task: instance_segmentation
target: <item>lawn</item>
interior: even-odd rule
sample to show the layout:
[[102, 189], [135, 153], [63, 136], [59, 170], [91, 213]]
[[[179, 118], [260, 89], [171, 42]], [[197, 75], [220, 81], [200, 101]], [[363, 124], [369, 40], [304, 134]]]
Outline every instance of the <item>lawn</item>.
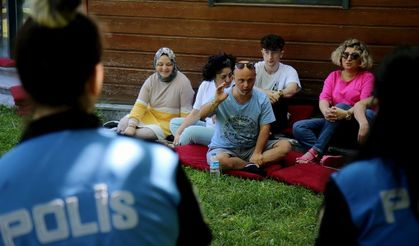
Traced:
[[[313, 245], [316, 234], [317, 212], [322, 200], [322, 195], [316, 194], [311, 191], [301, 187], [287, 185], [273, 180], [253, 181], [223, 175], [219, 180], [212, 180], [208, 173], [188, 168], [184, 168], [193, 184], [201, 204], [202, 210], [213, 232], [214, 238], [212, 245]], [[18, 142], [23, 124], [20, 118], [13, 109], [0, 106], [0, 157], [14, 145]]]
[[16, 110], [13, 108], [8, 108], [4, 106], [0, 105], [0, 157], [8, 150], [14, 146], [19, 140], [21, 133], [22, 128], [24, 124], [22, 122], [21, 118], [16, 114]]

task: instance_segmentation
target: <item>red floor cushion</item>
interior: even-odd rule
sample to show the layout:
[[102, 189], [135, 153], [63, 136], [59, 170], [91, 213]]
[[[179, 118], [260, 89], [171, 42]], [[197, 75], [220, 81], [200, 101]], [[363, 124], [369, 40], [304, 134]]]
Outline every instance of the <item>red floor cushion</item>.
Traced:
[[295, 185], [299, 185], [312, 190], [316, 192], [323, 192], [326, 184], [331, 174], [337, 170], [332, 169], [316, 164], [299, 164], [289, 167], [280, 169], [270, 174], [269, 176], [274, 179], [290, 184]]
[[[209, 165], [207, 164], [206, 155], [208, 148], [207, 146], [201, 145], [190, 144], [188, 145], [177, 146], [175, 149], [179, 156], [181, 164], [187, 166], [197, 169], [202, 170], [209, 170]], [[238, 170], [229, 170], [224, 172], [224, 174], [241, 177], [242, 178], [248, 179], [261, 180], [265, 178], [257, 174], [242, 171]]]
[[314, 109], [314, 105], [289, 105], [288, 107], [288, 111], [290, 115], [287, 128], [283, 129], [283, 133], [288, 136], [292, 136], [292, 127], [295, 122], [301, 120], [310, 118], [312, 114]]
[[0, 57], [0, 67], [14, 67], [15, 65], [15, 61], [13, 59], [2, 57]]
[[207, 163], [206, 158], [206, 154], [208, 150], [207, 146], [202, 145], [188, 144], [190, 145], [185, 145], [177, 146], [175, 149], [179, 156], [181, 164], [187, 166], [197, 169], [202, 170], [209, 170], [209, 166]]
[[28, 96], [26, 92], [23, 88], [22, 86], [18, 85], [17, 86], [13, 86], [9, 89], [14, 99], [15, 103], [18, 103], [24, 101], [28, 98]]
[[[288, 184], [299, 185], [317, 192], [323, 192], [325, 185], [329, 178], [330, 174], [337, 170], [329, 168], [316, 164], [303, 164], [295, 165], [295, 158], [303, 154], [292, 150], [280, 163], [276, 164], [268, 165], [265, 169], [268, 177]], [[202, 170], [208, 170], [209, 167], [206, 161], [207, 146], [199, 145], [191, 145], [176, 146], [176, 150], [179, 155], [180, 160], [183, 165]], [[265, 177], [255, 174], [238, 170], [230, 170], [225, 172], [225, 174], [248, 179], [263, 180]]]
[[9, 88], [11, 94], [14, 100], [14, 102], [17, 108], [19, 115], [26, 115], [30, 113], [32, 105], [30, 104], [29, 97], [27, 93], [20, 84], [16, 86], [13, 86]]

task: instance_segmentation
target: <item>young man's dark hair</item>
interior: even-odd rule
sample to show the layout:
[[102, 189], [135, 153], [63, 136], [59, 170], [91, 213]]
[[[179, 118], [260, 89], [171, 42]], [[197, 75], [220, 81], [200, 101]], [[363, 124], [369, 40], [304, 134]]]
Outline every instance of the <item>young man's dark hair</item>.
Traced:
[[283, 38], [281, 36], [273, 34], [268, 34], [261, 39], [260, 43], [262, 48], [264, 49], [273, 51], [282, 50], [285, 44], [285, 42]]

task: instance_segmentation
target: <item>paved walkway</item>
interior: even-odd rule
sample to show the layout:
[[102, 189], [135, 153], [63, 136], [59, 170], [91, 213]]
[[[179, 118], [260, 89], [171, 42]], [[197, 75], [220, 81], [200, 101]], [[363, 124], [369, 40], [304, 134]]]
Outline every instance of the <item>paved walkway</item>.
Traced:
[[9, 89], [12, 87], [20, 84], [15, 68], [0, 68], [0, 105], [14, 106], [14, 102], [13, 98], [10, 93]]

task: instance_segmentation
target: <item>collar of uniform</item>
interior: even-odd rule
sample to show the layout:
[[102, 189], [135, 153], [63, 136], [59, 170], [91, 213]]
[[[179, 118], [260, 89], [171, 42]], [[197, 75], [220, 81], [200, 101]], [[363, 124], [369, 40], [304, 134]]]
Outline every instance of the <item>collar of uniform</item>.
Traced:
[[67, 111], [43, 117], [37, 120], [30, 122], [23, 134], [20, 142], [22, 142], [35, 137], [57, 131], [72, 129], [78, 129], [95, 128], [100, 127], [101, 123], [99, 119], [96, 115], [76, 110]]

